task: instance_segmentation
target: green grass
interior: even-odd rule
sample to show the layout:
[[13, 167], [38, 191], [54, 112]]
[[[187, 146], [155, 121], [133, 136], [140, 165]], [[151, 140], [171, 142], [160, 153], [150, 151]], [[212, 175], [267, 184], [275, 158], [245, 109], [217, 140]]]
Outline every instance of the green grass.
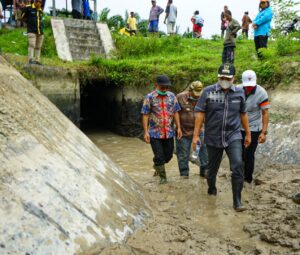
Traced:
[[[165, 74], [169, 75], [175, 87], [175, 91], [187, 86], [191, 81], [200, 80], [206, 85], [215, 83], [217, 79], [217, 70], [221, 62], [221, 56], [223, 48], [222, 40], [204, 40], [176, 37], [126, 37], [114, 35], [115, 44], [117, 49], [113, 54], [113, 58], [109, 60], [94, 55], [89, 62], [78, 62], [72, 63], [59, 60], [56, 51], [52, 31], [50, 25], [49, 19], [47, 19], [45, 31], [45, 39], [42, 51], [42, 63], [46, 65], [57, 66], [64, 68], [75, 68], [80, 72], [84, 79], [100, 79], [105, 81], [109, 84], [113, 84], [129, 86], [149, 86], [155, 79], [158, 74]], [[248, 40], [238, 39], [235, 54], [235, 64], [237, 71], [237, 82], [240, 81], [242, 72], [247, 69], [251, 69], [257, 72], [258, 82], [268, 88], [273, 87], [281, 82], [287, 83], [292, 78], [299, 78], [299, 65], [291, 65], [288, 63], [300, 62], [300, 51], [299, 34], [294, 34], [292, 38], [298, 38], [298, 41], [289, 37], [282, 37], [269, 41], [268, 49], [263, 50], [264, 60], [257, 60], [253, 40]], [[0, 44], [3, 52], [7, 54], [7, 57], [13, 61], [26, 62], [27, 48], [27, 37], [23, 35], [24, 29], [17, 29], [13, 30], [0, 30]]]

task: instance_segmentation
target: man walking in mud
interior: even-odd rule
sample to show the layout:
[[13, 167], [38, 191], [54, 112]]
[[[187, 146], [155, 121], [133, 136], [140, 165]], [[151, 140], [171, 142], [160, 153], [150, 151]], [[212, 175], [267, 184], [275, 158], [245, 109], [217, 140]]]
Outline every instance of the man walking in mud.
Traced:
[[141, 112], [142, 116], [142, 121], [144, 132], [144, 140], [151, 145], [154, 156], [153, 160], [155, 172], [160, 176], [160, 184], [163, 184], [167, 182], [167, 178], [165, 168], [165, 164], [169, 162], [173, 156], [174, 144], [174, 136], [175, 134], [173, 124], [174, 120], [177, 130], [177, 139], [181, 139], [182, 134], [179, 117], [180, 106], [174, 94], [168, 90], [171, 85], [169, 78], [165, 75], [158, 75], [155, 85], [156, 89], [147, 95], [144, 100]]
[[[189, 90], [184, 91], [180, 93], [176, 96], [181, 108], [179, 112], [180, 121], [182, 132], [182, 137], [180, 140], [176, 140], [176, 152], [178, 163], [180, 176], [188, 178], [189, 174], [189, 165], [190, 151], [192, 142], [194, 127], [195, 120], [194, 113], [194, 109], [197, 102], [202, 92], [203, 88], [203, 84], [199, 81], [193, 81], [189, 86]], [[200, 170], [200, 176], [205, 177], [206, 175], [207, 161], [207, 157], [206, 146], [201, 140], [201, 145], [200, 150], [198, 155], [201, 163]], [[203, 130], [201, 129], [200, 139], [203, 140], [204, 134]]]
[[218, 82], [205, 88], [195, 107], [195, 125], [193, 137], [193, 149], [195, 150], [197, 142], [199, 138], [199, 131], [204, 121], [205, 123], [205, 142], [207, 146], [208, 158], [208, 170], [207, 175], [208, 195], [217, 195], [216, 180], [217, 174], [222, 158], [224, 149], [228, 157], [230, 165], [233, 200], [233, 206], [236, 211], [240, 212], [246, 210], [241, 201], [241, 194], [244, 182], [244, 173], [242, 155], [242, 136], [240, 130], [241, 122], [245, 132], [245, 137], [244, 146], [247, 147], [251, 144], [251, 137], [246, 110], [245, 97], [243, 89], [233, 86], [235, 71], [235, 67], [231, 64], [226, 63], [221, 65], [218, 72]]
[[[267, 92], [264, 88], [256, 83], [257, 78], [255, 72], [251, 70], [248, 70], [242, 73], [242, 85], [239, 85], [240, 88], [244, 89], [246, 100], [246, 110], [248, 115], [252, 141], [249, 147], [243, 149], [243, 157], [245, 165], [245, 170], [244, 175], [245, 182], [251, 184], [253, 179], [253, 175], [255, 162], [255, 153], [258, 143], [264, 143], [266, 139], [268, 124], [268, 112], [270, 105]], [[245, 137], [245, 131], [242, 127], [242, 132], [243, 140]]]

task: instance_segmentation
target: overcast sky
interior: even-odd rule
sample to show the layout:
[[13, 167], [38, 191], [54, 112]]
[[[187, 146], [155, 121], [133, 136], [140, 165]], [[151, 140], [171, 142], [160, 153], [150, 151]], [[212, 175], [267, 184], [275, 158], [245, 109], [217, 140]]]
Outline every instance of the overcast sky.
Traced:
[[[209, 38], [211, 35], [220, 33], [220, 14], [223, 9], [224, 5], [228, 5], [229, 9], [232, 13], [233, 17], [240, 22], [245, 11], [249, 11], [250, 17], [254, 19], [258, 11], [258, 6], [259, 0], [202, 0], [173, 0], [174, 5], [178, 8], [178, 15], [177, 24], [179, 27], [179, 33], [183, 33], [188, 27], [192, 28], [190, 18], [195, 10], [199, 10], [200, 16], [204, 19], [203, 36]], [[139, 13], [142, 19], [148, 19], [149, 13], [151, 6], [151, 0], [97, 0], [98, 14], [104, 8], [108, 7], [111, 11], [110, 16], [118, 14], [124, 16], [126, 10]], [[65, 0], [56, 0], [56, 8], [60, 9], [65, 7]], [[166, 31], [166, 27], [163, 23], [163, 21], [165, 14], [162, 13], [159, 26], [160, 30]], [[157, 0], [157, 5], [158, 5], [165, 9], [167, 0]], [[47, 0], [46, 7], [52, 6], [52, 0]], [[68, 10], [71, 10], [71, 0], [68, 0]], [[95, 2], [90, 0], [91, 9]]]

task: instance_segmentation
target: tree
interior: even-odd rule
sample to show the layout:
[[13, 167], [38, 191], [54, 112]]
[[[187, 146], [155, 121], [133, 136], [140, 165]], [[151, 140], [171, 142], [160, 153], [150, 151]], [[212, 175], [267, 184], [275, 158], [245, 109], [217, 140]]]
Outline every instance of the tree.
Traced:
[[296, 9], [300, 6], [300, 2], [296, 0], [272, 0], [272, 5], [274, 12], [274, 16], [275, 28], [280, 29], [290, 22], [299, 15], [299, 10]]

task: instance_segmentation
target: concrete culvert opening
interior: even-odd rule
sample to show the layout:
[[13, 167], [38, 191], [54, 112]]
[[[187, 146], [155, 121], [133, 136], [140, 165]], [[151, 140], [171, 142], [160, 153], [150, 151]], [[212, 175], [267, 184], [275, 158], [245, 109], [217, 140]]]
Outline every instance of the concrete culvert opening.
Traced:
[[81, 101], [81, 117], [80, 126], [83, 131], [94, 130], [108, 130], [124, 136], [139, 136], [142, 132], [140, 111], [142, 104], [142, 94], [139, 94], [137, 90], [133, 89], [126, 89], [123, 87], [101, 80], [87, 80], [82, 82], [80, 86]]

